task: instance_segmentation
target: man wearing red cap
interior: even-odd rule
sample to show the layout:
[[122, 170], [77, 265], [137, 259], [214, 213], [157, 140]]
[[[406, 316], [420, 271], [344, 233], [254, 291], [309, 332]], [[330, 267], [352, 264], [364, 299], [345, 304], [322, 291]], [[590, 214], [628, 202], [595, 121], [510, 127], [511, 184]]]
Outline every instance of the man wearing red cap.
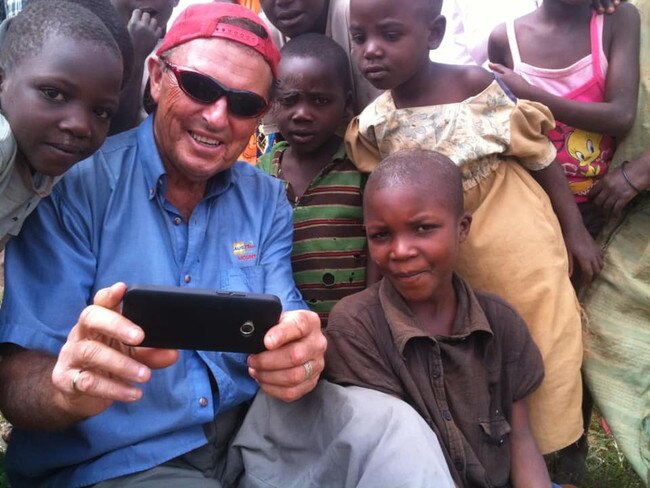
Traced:
[[[432, 479], [449, 480], [435, 436], [408, 406], [378, 393], [349, 390], [317, 380], [323, 368], [326, 344], [317, 316], [306, 308], [292, 281], [291, 263], [292, 213], [281, 184], [246, 163], [234, 163], [268, 105], [280, 55], [258, 17], [241, 6], [215, 2], [191, 7], [178, 17], [149, 63], [151, 94], [158, 107], [139, 127], [109, 139], [94, 156], [76, 166], [37, 209], [19, 236], [7, 249], [7, 286], [0, 315], [0, 408], [15, 427], [5, 463], [13, 486], [198, 487], [243, 484], [247, 486], [396, 486], [429, 486]], [[138, 348], [145, 333], [119, 313], [127, 282], [277, 294], [286, 313], [264, 338], [267, 351], [256, 355]], [[242, 418], [258, 387], [262, 389], [240, 428]]]

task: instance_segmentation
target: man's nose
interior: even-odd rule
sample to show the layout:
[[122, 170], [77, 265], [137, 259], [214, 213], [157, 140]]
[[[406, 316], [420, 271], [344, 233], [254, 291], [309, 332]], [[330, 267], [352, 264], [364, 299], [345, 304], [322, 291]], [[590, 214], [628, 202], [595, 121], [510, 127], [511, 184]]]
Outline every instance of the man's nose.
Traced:
[[205, 106], [202, 112], [203, 117], [210, 127], [217, 128], [225, 126], [229, 123], [228, 117], [230, 116], [228, 109], [227, 97], [223, 96], [216, 101]]

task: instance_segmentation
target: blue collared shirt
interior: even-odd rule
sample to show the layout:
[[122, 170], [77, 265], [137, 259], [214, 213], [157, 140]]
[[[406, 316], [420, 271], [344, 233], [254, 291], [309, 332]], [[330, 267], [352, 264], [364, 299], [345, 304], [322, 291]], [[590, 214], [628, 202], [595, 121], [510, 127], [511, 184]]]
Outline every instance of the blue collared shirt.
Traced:
[[[0, 314], [0, 341], [58, 354], [81, 310], [91, 301], [96, 291], [118, 281], [270, 293], [280, 296], [285, 310], [306, 308], [293, 282], [290, 258], [292, 239], [292, 212], [281, 183], [248, 164], [239, 163], [211, 179], [205, 195], [186, 222], [165, 198], [166, 175], [153, 138], [152, 117], [138, 128], [109, 139], [96, 155], [72, 168], [28, 220], [19, 237], [9, 242], [6, 259], [7, 286]], [[101, 414], [58, 433], [14, 431], [7, 456], [7, 467], [14, 486], [28, 486], [46, 480], [50, 486], [81, 486], [153, 467], [206, 443], [202, 425], [212, 420], [215, 414], [251, 399], [258, 387], [248, 374], [244, 354], [182, 351], [176, 365], [153, 372], [142, 399], [134, 404], [116, 403]], [[210, 382], [211, 372], [219, 388], [213, 393]]]

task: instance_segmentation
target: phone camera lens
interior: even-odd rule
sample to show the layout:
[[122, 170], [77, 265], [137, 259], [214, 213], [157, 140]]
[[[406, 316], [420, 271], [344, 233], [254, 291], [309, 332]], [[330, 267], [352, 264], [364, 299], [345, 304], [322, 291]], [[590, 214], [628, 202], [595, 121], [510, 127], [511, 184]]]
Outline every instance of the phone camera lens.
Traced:
[[240, 333], [241, 333], [243, 337], [248, 337], [252, 335], [254, 333], [255, 329], [254, 323], [252, 321], [248, 320], [249, 321], [244, 322], [240, 328]]

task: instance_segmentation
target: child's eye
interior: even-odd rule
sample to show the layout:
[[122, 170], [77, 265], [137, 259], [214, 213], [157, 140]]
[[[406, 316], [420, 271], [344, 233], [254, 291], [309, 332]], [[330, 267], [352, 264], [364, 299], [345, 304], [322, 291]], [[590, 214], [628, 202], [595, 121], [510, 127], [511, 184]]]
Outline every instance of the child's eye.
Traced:
[[314, 100], [315, 105], [322, 106], [326, 105], [330, 103], [330, 101], [328, 98], [322, 97], [316, 97]]
[[352, 32], [351, 37], [352, 42], [359, 45], [364, 43], [366, 39], [365, 35], [360, 33], [353, 33]]
[[401, 37], [401, 33], [393, 31], [391, 31], [383, 33], [383, 37], [387, 40], [393, 42], [398, 41]]
[[421, 224], [417, 226], [416, 231], [419, 232], [428, 232], [433, 230], [438, 226], [436, 226], [432, 224]]
[[94, 114], [97, 116], [102, 119], [109, 120], [111, 119], [113, 115], [113, 111], [109, 109], [105, 108], [98, 108], [94, 110]]
[[368, 239], [374, 241], [384, 239], [388, 237], [388, 232], [386, 231], [375, 231], [377, 232], [372, 232], [368, 233]]
[[41, 91], [45, 97], [51, 100], [56, 101], [65, 101], [65, 97], [63, 93], [59, 90], [58, 89], [49, 87], [44, 87], [46, 88], [41, 88]]
[[294, 94], [290, 94], [292, 95], [287, 95], [278, 97], [277, 100], [280, 105], [287, 107], [294, 105], [297, 101], [298, 100], [298, 96]]

